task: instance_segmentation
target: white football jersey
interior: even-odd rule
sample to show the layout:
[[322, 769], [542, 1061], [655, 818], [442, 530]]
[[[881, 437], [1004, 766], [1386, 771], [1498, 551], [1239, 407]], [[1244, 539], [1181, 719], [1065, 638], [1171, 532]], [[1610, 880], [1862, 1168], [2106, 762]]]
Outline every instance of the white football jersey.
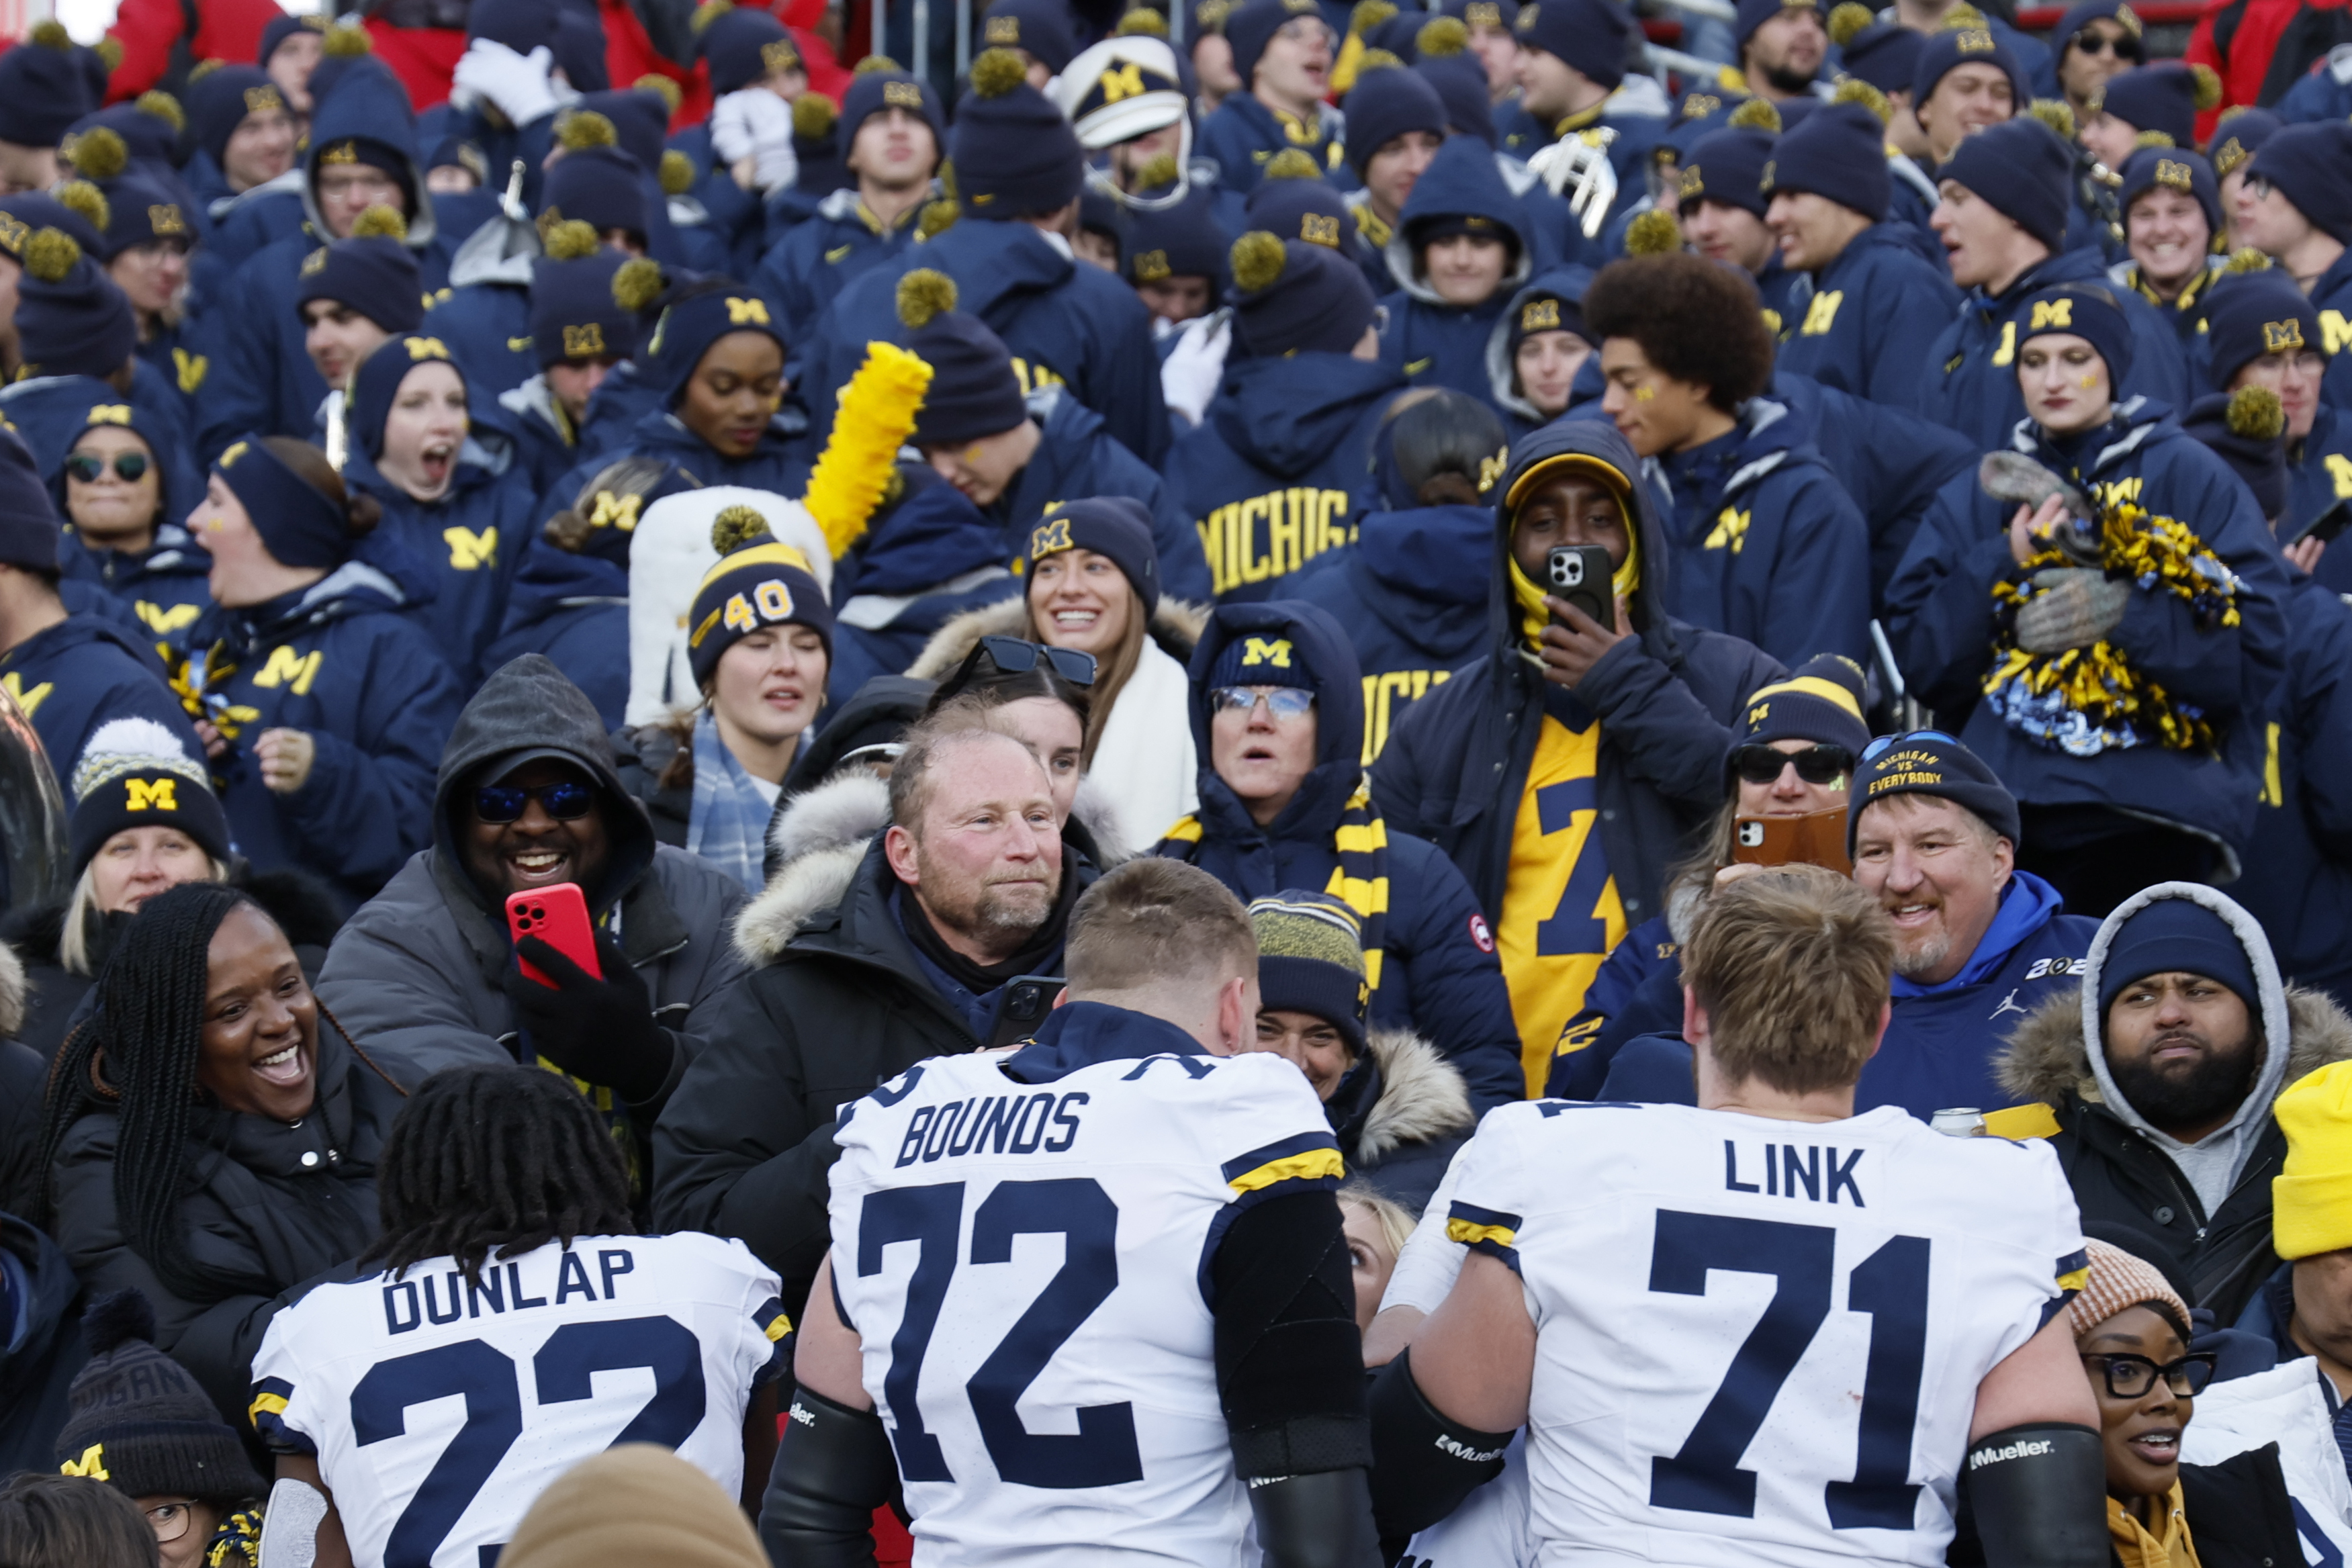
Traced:
[[1252, 1514], [1234, 1462], [1215, 1379], [1209, 1265], [1217, 1241], [1240, 1208], [1264, 1197], [1336, 1185], [1343, 1164], [1321, 1106], [1302, 1073], [1279, 1055], [1251, 1053], [1229, 1058], [1173, 1054], [1094, 1063], [1037, 1086], [1011, 1080], [996, 1054], [929, 1060], [845, 1110], [835, 1135], [842, 1155], [831, 1173], [832, 1277], [838, 1304], [863, 1343], [863, 1382], [892, 1435], [922, 1568], [1020, 1563], [1025, 1568], [1134, 1562], [1256, 1568]]
[[1837, 1559], [1940, 1565], [1952, 1533], [1952, 1503], [1980, 1380], [2054, 1312], [2087, 1266], [2076, 1207], [2047, 1145], [1943, 1136], [1894, 1106], [1822, 1124], [1684, 1107], [1540, 1101], [1491, 1111], [1461, 1160], [1446, 1221], [1453, 1239], [1504, 1260], [1520, 1274], [1538, 1334], [1527, 1447], [1538, 1563], [1554, 1566], [1614, 1557], [1686, 1568], [1811, 1568]]
[[662, 1237], [584, 1237], [482, 1265], [479, 1285], [468, 1283], [446, 1257], [354, 1282], [322, 1285], [273, 1320], [255, 1361], [251, 1418], [274, 1449], [315, 1455], [360, 1568], [486, 1568], [541, 1490], [575, 1464], [621, 1442], [656, 1442], [701, 1468], [732, 1498], [742, 1487], [742, 1422], [754, 1385], [781, 1371], [789, 1324], [777, 1296], [778, 1280], [738, 1241], [684, 1232]]

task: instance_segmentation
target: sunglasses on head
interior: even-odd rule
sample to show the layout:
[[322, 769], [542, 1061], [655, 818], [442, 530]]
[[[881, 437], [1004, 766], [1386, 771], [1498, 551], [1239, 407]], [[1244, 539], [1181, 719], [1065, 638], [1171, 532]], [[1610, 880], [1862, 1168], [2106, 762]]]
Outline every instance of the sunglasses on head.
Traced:
[[981, 637], [978, 648], [985, 652], [1000, 671], [1008, 674], [1023, 674], [1034, 669], [1042, 657], [1061, 678], [1076, 686], [1090, 687], [1096, 680], [1097, 663], [1094, 655], [1083, 651], [1034, 643], [1007, 635], [995, 634]]
[[1233, 710], [1252, 710], [1259, 702], [1264, 702], [1274, 717], [1280, 719], [1302, 716], [1312, 711], [1316, 695], [1308, 689], [1289, 686], [1275, 687], [1235, 685], [1215, 688], [1209, 693], [1212, 714]]
[[496, 785], [477, 788], [474, 798], [475, 814], [481, 822], [495, 825], [512, 823], [522, 816], [531, 800], [539, 800], [549, 816], [557, 821], [574, 821], [585, 816], [595, 803], [593, 786], [572, 779], [532, 787]]
[[1832, 784], [1849, 774], [1853, 765], [1853, 755], [1844, 747], [1822, 743], [1790, 754], [1764, 744], [1748, 744], [1735, 748], [1730, 758], [1741, 780], [1753, 785], [1768, 785], [1779, 779], [1787, 765], [1794, 765], [1802, 782], [1822, 787]]
[[[85, 484], [95, 483], [104, 474], [108, 465], [106, 459], [96, 455], [78, 453], [68, 455], [63, 465], [66, 473], [76, 481]], [[112, 460], [113, 472], [125, 482], [136, 483], [147, 474], [151, 461], [145, 454], [124, 452], [115, 455]]]
[[1923, 729], [1900, 734], [1878, 737], [1868, 742], [1860, 757], [1864, 763], [1873, 761], [1895, 746], [1917, 740], [1933, 741], [1953, 746], [1961, 744], [1957, 737], [1940, 730]]

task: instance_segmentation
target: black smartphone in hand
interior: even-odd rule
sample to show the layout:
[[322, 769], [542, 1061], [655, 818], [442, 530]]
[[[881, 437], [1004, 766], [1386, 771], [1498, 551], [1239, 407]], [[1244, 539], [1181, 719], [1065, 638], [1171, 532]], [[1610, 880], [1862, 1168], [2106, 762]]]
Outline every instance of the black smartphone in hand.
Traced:
[[[1547, 562], [1547, 591], [1551, 597], [1571, 604], [1606, 631], [1616, 631], [1612, 582], [1614, 568], [1609, 551], [1601, 546], [1555, 546], [1549, 550]], [[1565, 624], [1556, 613], [1554, 623]]]

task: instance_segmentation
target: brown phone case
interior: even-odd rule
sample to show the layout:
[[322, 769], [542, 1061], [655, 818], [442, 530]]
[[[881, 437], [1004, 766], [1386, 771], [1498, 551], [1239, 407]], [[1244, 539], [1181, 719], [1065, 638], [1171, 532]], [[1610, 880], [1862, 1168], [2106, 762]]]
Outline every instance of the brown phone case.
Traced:
[[1805, 863], [1823, 866], [1843, 875], [1851, 875], [1852, 866], [1844, 847], [1848, 810], [1843, 807], [1791, 817], [1742, 817], [1736, 819], [1732, 855], [1734, 862], [1769, 865]]

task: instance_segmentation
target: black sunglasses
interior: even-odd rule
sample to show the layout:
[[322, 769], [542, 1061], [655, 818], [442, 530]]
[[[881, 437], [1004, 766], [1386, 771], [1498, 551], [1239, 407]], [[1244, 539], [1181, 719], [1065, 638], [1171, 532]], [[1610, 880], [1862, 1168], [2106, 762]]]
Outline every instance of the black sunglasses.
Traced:
[[[107, 460], [95, 455], [76, 453], [64, 459], [63, 468], [72, 479], [84, 484], [94, 483], [101, 477], [107, 467]], [[124, 452], [117, 455], [112, 460], [113, 472], [125, 482], [137, 483], [147, 474], [150, 465], [148, 456], [141, 453]]]
[[1788, 754], [1766, 744], [1748, 744], [1735, 747], [1730, 758], [1741, 780], [1753, 785], [1768, 785], [1779, 779], [1786, 765], [1794, 764], [1801, 781], [1817, 786], [1829, 785], [1848, 775], [1853, 765], [1853, 755], [1844, 747], [1821, 743], [1801, 751]]
[[2137, 42], [2127, 37], [2109, 38], [2084, 30], [2072, 40], [2073, 47], [2079, 52], [2088, 56], [2110, 53], [2137, 62], [2143, 57], [2143, 50]]
[[572, 821], [584, 817], [594, 805], [594, 790], [591, 785], [574, 780], [564, 780], [535, 787], [484, 786], [475, 790], [475, 814], [481, 822], [494, 825], [510, 823], [520, 819], [531, 800], [538, 800], [552, 820]]
[[996, 634], [981, 637], [978, 651], [984, 651], [1001, 672], [1018, 674], [1033, 670], [1042, 656], [1063, 679], [1075, 685], [1089, 688], [1096, 680], [1097, 663], [1094, 655], [1084, 651], [1038, 643], [1007, 635]]
[[2214, 1353], [2191, 1353], [2162, 1366], [2147, 1357], [2131, 1354], [2083, 1354], [2082, 1360], [2101, 1364], [2107, 1391], [2113, 1397], [2127, 1399], [2145, 1396], [2161, 1376], [2175, 1396], [2190, 1398], [2202, 1392], [2211, 1380], [2216, 1364]]

